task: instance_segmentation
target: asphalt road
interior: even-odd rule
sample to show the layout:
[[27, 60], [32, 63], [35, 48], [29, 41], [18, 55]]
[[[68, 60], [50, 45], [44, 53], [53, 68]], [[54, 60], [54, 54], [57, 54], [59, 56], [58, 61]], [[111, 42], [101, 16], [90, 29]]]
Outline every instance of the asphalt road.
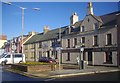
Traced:
[[14, 73], [4, 70], [5, 68], [9, 68], [7, 66], [2, 68], [0, 65], [0, 73], [1, 77], [0, 81], [43, 81], [45, 79], [43, 78], [33, 78], [25, 76], [20, 74]]
[[99, 73], [95, 74], [83, 75], [79, 76], [67, 77], [54, 79], [50, 81], [115, 81], [120, 82], [119, 76], [120, 78], [120, 72], [111, 72], [109, 73], [101, 73], [97, 74]]
[[31, 81], [35, 82], [36, 80], [36, 82], [43, 81], [120, 81], [119, 79], [120, 73], [120, 72], [115, 72], [107, 73], [93, 74], [86, 75], [74, 76], [70, 77], [58, 78], [46, 78], [48, 79], [44, 78], [33, 78], [22, 75], [15, 73], [10, 72], [5, 70], [4, 69], [8, 67], [4, 67], [2, 70], [2, 67], [0, 67], [0, 76], [1, 74], [0, 78], [2, 75], [2, 79], [0, 79], [1, 82], [1, 80], [4, 81], [26, 81], [33, 82]]

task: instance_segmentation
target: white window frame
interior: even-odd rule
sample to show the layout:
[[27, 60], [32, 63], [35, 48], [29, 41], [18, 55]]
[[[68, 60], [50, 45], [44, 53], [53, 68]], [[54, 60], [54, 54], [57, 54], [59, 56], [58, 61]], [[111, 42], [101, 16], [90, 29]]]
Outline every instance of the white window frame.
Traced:
[[[85, 27], [86, 26], [81, 26], [81, 32], [84, 32], [85, 32]], [[84, 27], [84, 31], [83, 31], [83, 27]]]

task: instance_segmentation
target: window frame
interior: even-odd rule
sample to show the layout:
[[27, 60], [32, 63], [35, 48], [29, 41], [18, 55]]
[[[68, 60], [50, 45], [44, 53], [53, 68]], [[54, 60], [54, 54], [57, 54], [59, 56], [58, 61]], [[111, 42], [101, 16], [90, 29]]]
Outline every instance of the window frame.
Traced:
[[[106, 45], [112, 45], [112, 35], [113, 34], [110, 33], [106, 34]], [[110, 40], [110, 41], [109, 42], [109, 40]]]
[[85, 26], [81, 26], [81, 32], [85, 32]]

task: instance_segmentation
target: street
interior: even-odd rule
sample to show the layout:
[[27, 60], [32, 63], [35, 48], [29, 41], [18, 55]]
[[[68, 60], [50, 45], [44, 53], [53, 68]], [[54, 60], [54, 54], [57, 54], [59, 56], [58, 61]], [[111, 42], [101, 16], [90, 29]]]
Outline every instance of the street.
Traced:
[[2, 81], [41, 81], [45, 79], [41, 78], [32, 78], [22, 75], [15, 73], [14, 73], [4, 70], [4, 69], [9, 67], [4, 67], [4, 68], [0, 67], [0, 74], [2, 74]]
[[117, 81], [118, 83], [119, 80], [120, 72], [115, 72], [107, 73], [103, 73], [97, 74], [99, 73], [95, 74], [83, 75], [76, 76], [66, 77], [62, 78], [64, 77], [60, 78], [35, 78], [29, 77], [19, 74], [10, 72], [5, 70], [5, 69], [9, 67], [6, 66], [5, 67], [1, 68], [3, 67], [0, 67], [0, 74], [2, 74], [2, 81], [30, 81], [28, 82], [33, 81], [33, 82], [37, 81], [35, 82], [44, 81]]
[[103, 73], [95, 74], [85, 75], [70, 77], [58, 78], [54, 80], [51, 81], [118, 81], [116, 82], [120, 81], [119, 76], [120, 76], [120, 72], [112, 72], [110, 73]]

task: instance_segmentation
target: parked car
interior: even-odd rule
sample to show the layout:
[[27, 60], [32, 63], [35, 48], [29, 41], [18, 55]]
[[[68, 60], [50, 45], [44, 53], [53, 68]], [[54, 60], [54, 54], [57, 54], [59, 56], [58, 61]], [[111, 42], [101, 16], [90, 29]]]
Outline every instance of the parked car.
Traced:
[[41, 59], [40, 57], [38, 61], [41, 62], [53, 63], [57, 63], [57, 61], [56, 60], [51, 58], [52, 57], [41, 57]]
[[8, 54], [3, 54], [0, 58], [0, 63], [1, 65], [10, 64], [20, 63], [21, 62], [25, 62], [25, 55], [21, 53], [6, 53]]

